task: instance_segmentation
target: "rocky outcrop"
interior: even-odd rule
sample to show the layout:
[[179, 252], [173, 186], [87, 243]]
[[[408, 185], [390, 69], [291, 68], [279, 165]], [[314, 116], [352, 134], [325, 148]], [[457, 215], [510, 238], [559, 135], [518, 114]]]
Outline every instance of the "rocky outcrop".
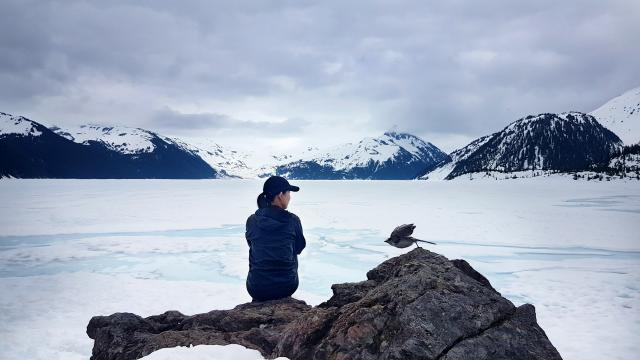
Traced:
[[188, 316], [174, 310], [145, 318], [129, 313], [116, 313], [109, 316], [95, 316], [89, 322], [86, 333], [95, 340], [92, 360], [138, 359], [160, 348], [204, 344], [238, 344], [260, 351], [267, 359], [282, 356], [294, 359], [562, 359], [537, 323], [533, 305], [527, 304], [516, 307], [491, 287], [490, 282], [463, 260], [450, 261], [445, 257], [421, 248], [417, 248], [405, 254], [388, 260], [367, 273], [367, 281], [332, 285], [333, 297], [314, 308], [299, 300], [289, 298], [265, 302], [241, 304], [230, 310], [219, 310]]

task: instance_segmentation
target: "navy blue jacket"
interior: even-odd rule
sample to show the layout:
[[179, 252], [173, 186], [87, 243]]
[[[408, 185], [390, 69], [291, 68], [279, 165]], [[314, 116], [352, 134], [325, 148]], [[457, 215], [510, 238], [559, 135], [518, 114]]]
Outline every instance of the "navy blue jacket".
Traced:
[[272, 205], [267, 207], [258, 209], [247, 218], [245, 235], [249, 248], [249, 271], [246, 283], [249, 292], [253, 298], [275, 298], [289, 296], [294, 292], [298, 285], [298, 262], [297, 257], [307, 245], [304, 237], [300, 220], [298, 216], [282, 208]]

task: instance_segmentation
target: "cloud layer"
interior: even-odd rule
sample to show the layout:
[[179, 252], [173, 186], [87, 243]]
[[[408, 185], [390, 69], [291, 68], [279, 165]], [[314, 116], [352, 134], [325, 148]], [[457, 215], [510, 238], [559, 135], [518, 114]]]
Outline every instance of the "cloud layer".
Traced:
[[539, 1], [526, 3], [509, 1], [301, 1], [186, 1], [4, 1], [0, 7], [0, 110], [63, 126], [92, 122], [146, 127], [170, 135], [208, 136], [225, 144], [242, 146], [248, 136], [265, 135], [257, 141], [289, 147], [332, 144], [378, 134], [391, 127], [412, 132], [448, 151], [475, 137], [499, 130], [510, 122], [531, 113], [592, 110], [608, 99], [640, 84], [640, 48], [636, 44], [640, 28], [640, 3], [635, 1]]

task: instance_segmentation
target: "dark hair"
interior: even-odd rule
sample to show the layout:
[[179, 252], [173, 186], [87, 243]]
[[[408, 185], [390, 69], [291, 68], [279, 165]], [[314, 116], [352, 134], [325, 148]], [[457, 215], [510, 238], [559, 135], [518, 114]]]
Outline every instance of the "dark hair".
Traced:
[[262, 208], [270, 206], [270, 205], [274, 199], [279, 193], [278, 194], [274, 194], [262, 192], [262, 193], [258, 195], [257, 200], [257, 204], [259, 208]]

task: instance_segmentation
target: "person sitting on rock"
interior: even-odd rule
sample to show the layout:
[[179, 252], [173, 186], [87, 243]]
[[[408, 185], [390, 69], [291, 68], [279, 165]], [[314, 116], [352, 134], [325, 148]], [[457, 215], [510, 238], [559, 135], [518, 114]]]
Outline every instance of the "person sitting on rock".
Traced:
[[263, 191], [257, 198], [258, 209], [247, 218], [245, 235], [249, 248], [249, 270], [246, 282], [246, 287], [254, 302], [278, 299], [291, 296], [297, 289], [299, 284], [298, 273], [298, 261], [297, 257], [307, 245], [303, 234], [301, 222], [298, 216], [286, 210], [290, 200], [290, 191], [298, 192], [300, 187], [291, 185], [285, 178], [278, 176], [270, 176], [263, 185]]

